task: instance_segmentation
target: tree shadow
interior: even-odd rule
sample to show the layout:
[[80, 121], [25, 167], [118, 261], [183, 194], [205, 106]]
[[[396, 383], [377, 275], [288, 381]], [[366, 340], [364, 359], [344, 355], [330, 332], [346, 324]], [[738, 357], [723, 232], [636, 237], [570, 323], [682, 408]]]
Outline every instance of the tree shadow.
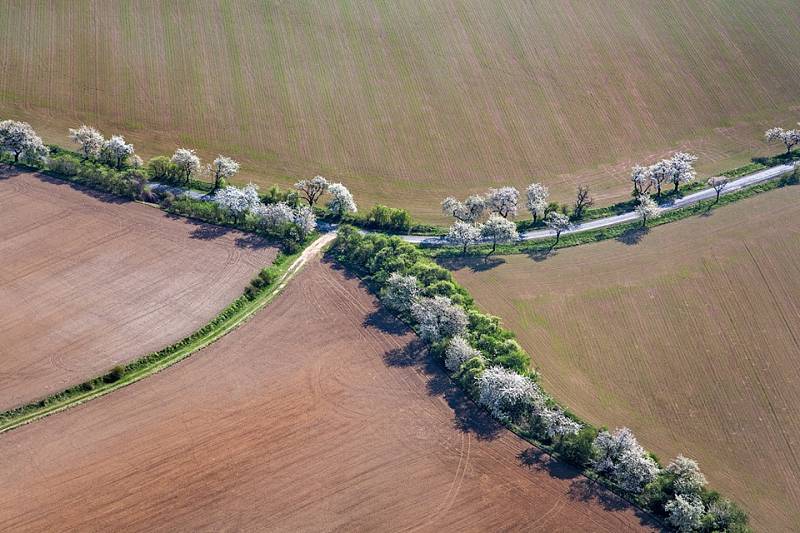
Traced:
[[50, 184], [63, 187], [65, 186], [82, 193], [94, 199], [107, 203], [119, 205], [132, 202], [130, 198], [125, 198], [109, 193], [104, 192], [66, 180], [57, 178], [41, 172], [36, 172], [31, 174], [41, 181]]
[[549, 454], [543, 450], [533, 446], [519, 453], [517, 457], [521, 465], [533, 470], [548, 473], [551, 477], [564, 480], [578, 478], [582, 477], [580, 472], [577, 468], [566, 463], [555, 459]]
[[500, 257], [496, 257], [492, 256], [488, 257], [482, 256], [478, 257], [474, 256], [459, 256], [455, 257], [443, 257], [436, 259], [440, 266], [452, 271], [467, 269], [473, 272], [482, 272], [490, 270], [506, 263], [506, 260]]
[[236, 238], [234, 241], [237, 246], [250, 249], [257, 250], [263, 249], [275, 246], [275, 243], [258, 235], [250, 233], [245, 233]]
[[640, 226], [635, 228], [631, 228], [625, 231], [616, 238], [617, 241], [628, 246], [633, 246], [639, 244], [646, 235], [650, 232], [650, 228], [644, 226]]
[[5, 165], [0, 165], [0, 180], [10, 179], [11, 178], [17, 176], [22, 173], [15, 166], [11, 165], [7, 165], [3, 164]]
[[557, 256], [558, 252], [555, 248], [550, 247], [545, 249], [538, 249], [532, 250], [526, 255], [535, 262], [541, 262], [545, 261], [551, 257]]
[[375, 310], [367, 316], [367, 317], [363, 322], [363, 326], [369, 328], [374, 328], [391, 335], [402, 335], [408, 332], [409, 328], [400, 320], [389, 313], [381, 310]]

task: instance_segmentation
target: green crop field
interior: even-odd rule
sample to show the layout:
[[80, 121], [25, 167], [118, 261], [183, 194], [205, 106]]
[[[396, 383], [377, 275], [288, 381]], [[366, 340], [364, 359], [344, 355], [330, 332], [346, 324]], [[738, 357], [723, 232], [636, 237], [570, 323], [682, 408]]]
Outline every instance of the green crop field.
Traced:
[[65, 143], [66, 128], [83, 122], [126, 135], [146, 157], [182, 146], [197, 148], [206, 158], [221, 152], [244, 161], [243, 181], [291, 183], [295, 177], [321, 173], [349, 184], [364, 207], [376, 201], [408, 208], [416, 215], [435, 221], [441, 196], [507, 183], [523, 186], [535, 177], [549, 184], [556, 200], [568, 201], [577, 183], [590, 183], [600, 204], [628, 194], [627, 171], [631, 163], [655, 159], [681, 147], [700, 154], [700, 171], [709, 172], [734, 165], [766, 150], [760, 137], [767, 124], [793, 125], [800, 116], [800, 38], [800, 12], [790, 0], [742, 1], [443, 1], [412, 0], [291, 2], [47, 1], [5, 1], [0, 8], [0, 115], [29, 121], [51, 142]]
[[756, 531], [791, 531], [800, 523], [800, 464], [797, 453], [800, 370], [798, 364], [800, 329], [800, 186], [771, 191], [701, 215], [651, 229], [641, 240], [623, 238], [558, 251], [545, 259], [523, 255], [506, 256], [494, 263], [476, 259], [454, 274], [468, 288], [481, 308], [502, 317], [541, 370], [544, 385], [554, 396], [593, 423], [631, 427], [645, 445], [667, 462], [679, 452], [697, 459], [715, 488], [739, 501], [749, 511]]

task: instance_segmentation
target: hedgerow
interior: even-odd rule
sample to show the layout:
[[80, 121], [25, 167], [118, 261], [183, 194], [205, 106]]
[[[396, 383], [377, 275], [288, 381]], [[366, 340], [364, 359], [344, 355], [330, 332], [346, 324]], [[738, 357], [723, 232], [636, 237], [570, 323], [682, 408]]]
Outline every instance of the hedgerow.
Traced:
[[[329, 253], [335, 260], [360, 277], [374, 293], [385, 299], [388, 308], [428, 341], [430, 354], [447, 370], [445, 363], [450, 353], [449, 364], [453, 367], [453, 352], [475, 354], [448, 372], [471, 399], [491, 409], [494, 416], [517, 433], [584, 471], [589, 477], [601, 481], [614, 491], [669, 523], [679, 519], [680, 503], [687, 499], [698, 502], [693, 510], [704, 509], [693, 531], [747, 531], [747, 516], [737, 505], [703, 486], [694, 487], [691, 494], [679, 491], [675, 476], [670, 469], [662, 468], [652, 454], [638, 452], [631, 462], [624, 453], [614, 462], [604, 462], [603, 475], [595, 466], [601, 458], [596, 443], [602, 438], [609, 443], [618, 435], [624, 440], [626, 433], [618, 431], [613, 435], [576, 417], [541, 390], [538, 372], [531, 370], [531, 358], [516, 341], [513, 333], [503, 327], [498, 318], [479, 312], [468, 292], [454, 280], [450, 272], [437, 264], [420, 249], [395, 237], [360, 233], [353, 226], [341, 226]], [[422, 302], [432, 295], [444, 296], [463, 310], [467, 318], [464, 330], [450, 328], [451, 337], [433, 334], [421, 324], [412, 304], [402, 306], [397, 295], [408, 294]], [[484, 397], [492, 384], [484, 379], [491, 373], [492, 378], [506, 382], [490, 400]], [[632, 450], [641, 450], [634, 438]], [[418, 285], [417, 290], [409, 287], [413, 279]]]

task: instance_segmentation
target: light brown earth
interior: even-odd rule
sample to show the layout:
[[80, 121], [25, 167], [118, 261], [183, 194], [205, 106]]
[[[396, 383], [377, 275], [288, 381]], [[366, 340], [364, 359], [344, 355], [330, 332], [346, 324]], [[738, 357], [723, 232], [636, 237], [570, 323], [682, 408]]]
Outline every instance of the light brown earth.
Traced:
[[378, 202], [405, 208], [426, 219], [441, 220], [438, 203], [448, 194], [461, 196], [500, 184], [526, 185], [535, 178], [550, 186], [555, 201], [571, 201], [577, 184], [589, 183], [599, 204], [628, 197], [628, 171], [635, 162], [650, 162], [680, 148], [697, 152], [703, 174], [737, 166], [753, 156], [781, 150], [765, 146], [762, 132], [772, 124], [792, 128], [800, 118], [800, 41], [797, 37], [800, 15], [796, 0], [415, 0], [225, 1], [221, 0], [147, 1], [6, 0], [0, 6], [0, 117], [28, 120], [51, 142], [67, 143], [67, 129], [85, 122], [101, 128], [105, 134], [124, 133], [144, 157], [173, 151], [180, 146], [198, 149], [206, 160], [222, 152], [244, 162], [240, 183], [251, 179], [266, 186], [320, 173], [350, 185], [362, 207]]
[[60, 390], [111, 369], [115, 365], [169, 345], [202, 326], [242, 293], [251, 278], [274, 259], [277, 249], [244, 234], [171, 216], [151, 207], [112, 198], [40, 175], [4, 170], [0, 178], [0, 411]]
[[634, 509], [561, 464], [551, 462], [520, 439], [485, 419], [420, 352], [417, 339], [397, 322], [377, 311], [376, 302], [355, 280], [317, 260], [310, 263], [275, 301], [236, 331], [179, 364], [107, 396], [0, 436], [4, 481], [0, 485], [0, 529], [20, 531], [95, 530], [395, 531], [400, 530], [445, 531], [624, 531], [645, 528]]
[[695, 217], [653, 229], [636, 244], [633, 238], [565, 249], [541, 262], [522, 255], [504, 257], [500, 266], [476, 273], [465, 267], [455, 273], [483, 309], [503, 317], [541, 370], [546, 388], [577, 413], [597, 424], [631, 427], [645, 445], [667, 461], [680, 452], [697, 459], [714, 487], [746, 506], [758, 531], [798, 531], [800, 524], [800, 364], [800, 186], [777, 190]]

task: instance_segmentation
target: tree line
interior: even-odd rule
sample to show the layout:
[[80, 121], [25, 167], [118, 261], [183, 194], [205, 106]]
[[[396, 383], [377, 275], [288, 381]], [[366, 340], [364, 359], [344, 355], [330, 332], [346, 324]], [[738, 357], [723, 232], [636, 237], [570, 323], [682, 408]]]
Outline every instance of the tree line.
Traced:
[[[747, 516], [735, 503], [708, 489], [705, 477], [695, 461], [680, 455], [663, 468], [655, 456], [642, 448], [629, 428], [619, 428], [613, 431], [593, 427], [561, 406], [541, 388], [538, 372], [532, 370], [529, 356], [497, 318], [477, 311], [469, 293], [454, 281], [451, 273], [431, 260], [418, 248], [397, 238], [376, 234], [362, 234], [349, 226], [341, 226], [330, 252], [336, 260], [361, 277], [389, 310], [413, 328], [435, 357], [468, 395], [500, 421], [552, 448], [561, 458], [595, 474], [681, 531], [747, 531]], [[506, 220], [500, 212], [492, 215]]]

